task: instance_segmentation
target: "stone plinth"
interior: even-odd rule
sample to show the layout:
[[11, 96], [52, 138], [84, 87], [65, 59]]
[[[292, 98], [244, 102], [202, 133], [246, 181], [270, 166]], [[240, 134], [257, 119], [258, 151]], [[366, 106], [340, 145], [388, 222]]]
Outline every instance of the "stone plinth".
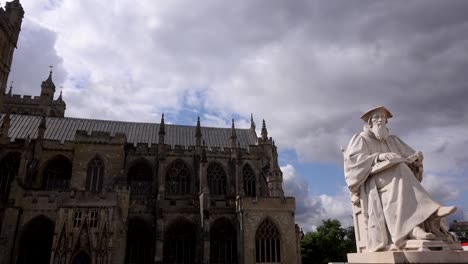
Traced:
[[348, 264], [381, 263], [468, 263], [468, 252], [464, 251], [388, 251], [386, 252], [378, 252], [360, 253], [356, 253], [348, 254]]

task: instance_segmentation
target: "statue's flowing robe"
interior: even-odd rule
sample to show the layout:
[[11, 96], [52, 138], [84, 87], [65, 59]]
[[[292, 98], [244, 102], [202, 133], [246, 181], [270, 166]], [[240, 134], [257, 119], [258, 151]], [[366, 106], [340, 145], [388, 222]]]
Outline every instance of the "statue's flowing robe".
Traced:
[[364, 204], [366, 208], [361, 208], [368, 214], [367, 250], [371, 252], [383, 250], [389, 245], [394, 243], [396, 247], [400, 248], [413, 228], [422, 223], [432, 215], [441, 205], [433, 201], [429, 195], [416, 178], [412, 171], [406, 163], [400, 163], [371, 176], [371, 169], [378, 161], [378, 155], [382, 153], [393, 152], [405, 158], [416, 152], [396, 136], [391, 135], [385, 140], [377, 140], [366, 126], [364, 131], [353, 136], [346, 150], [344, 166], [346, 183], [353, 194], [361, 195], [361, 199], [367, 200]]

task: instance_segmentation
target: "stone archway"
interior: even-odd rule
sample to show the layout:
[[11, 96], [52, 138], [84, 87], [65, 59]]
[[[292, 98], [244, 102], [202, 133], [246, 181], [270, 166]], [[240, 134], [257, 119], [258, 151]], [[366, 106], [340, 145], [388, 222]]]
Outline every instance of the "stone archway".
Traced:
[[237, 245], [237, 237], [235, 228], [229, 220], [225, 218], [220, 218], [213, 222], [210, 228], [210, 259], [211, 263], [222, 264], [234, 264], [238, 263], [237, 258], [238, 258]]
[[86, 251], [81, 250], [74, 256], [72, 261], [71, 264], [91, 264], [91, 258], [88, 253], [84, 252]]
[[52, 244], [54, 233], [55, 224], [49, 219], [43, 216], [38, 216], [40, 217], [35, 218], [26, 224], [23, 228], [20, 239], [19, 248], [19, 252], [16, 264], [49, 264], [50, 260]]
[[182, 219], [178, 219], [169, 226], [165, 235], [164, 242], [163, 259], [163, 263], [171, 264], [172, 263], [198, 263], [197, 259], [196, 248], [196, 230], [195, 225], [188, 221]]
[[143, 264], [150, 263], [154, 262], [154, 246], [155, 244], [154, 239], [153, 232], [146, 222], [138, 218], [134, 218], [129, 221], [128, 228], [127, 236], [126, 263], [139, 264]]

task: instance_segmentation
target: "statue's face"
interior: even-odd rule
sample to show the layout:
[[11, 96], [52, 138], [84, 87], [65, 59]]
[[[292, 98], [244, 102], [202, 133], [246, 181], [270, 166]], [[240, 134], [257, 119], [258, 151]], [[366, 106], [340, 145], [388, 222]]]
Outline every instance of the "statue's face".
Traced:
[[372, 127], [385, 127], [387, 122], [387, 120], [386, 113], [383, 111], [376, 111], [376, 112], [372, 114], [371, 121]]

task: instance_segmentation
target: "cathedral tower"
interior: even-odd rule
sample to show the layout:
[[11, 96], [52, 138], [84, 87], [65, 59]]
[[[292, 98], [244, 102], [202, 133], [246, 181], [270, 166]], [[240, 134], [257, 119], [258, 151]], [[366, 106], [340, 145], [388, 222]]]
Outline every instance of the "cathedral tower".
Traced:
[[11, 70], [11, 66], [14, 50], [16, 48], [19, 34], [21, 29], [22, 20], [24, 15], [24, 11], [19, 1], [20, 0], [15, 0], [6, 3], [5, 9], [0, 8], [0, 19], [2, 27], [0, 27], [0, 94], [4, 95], [7, 87], [8, 76]]

